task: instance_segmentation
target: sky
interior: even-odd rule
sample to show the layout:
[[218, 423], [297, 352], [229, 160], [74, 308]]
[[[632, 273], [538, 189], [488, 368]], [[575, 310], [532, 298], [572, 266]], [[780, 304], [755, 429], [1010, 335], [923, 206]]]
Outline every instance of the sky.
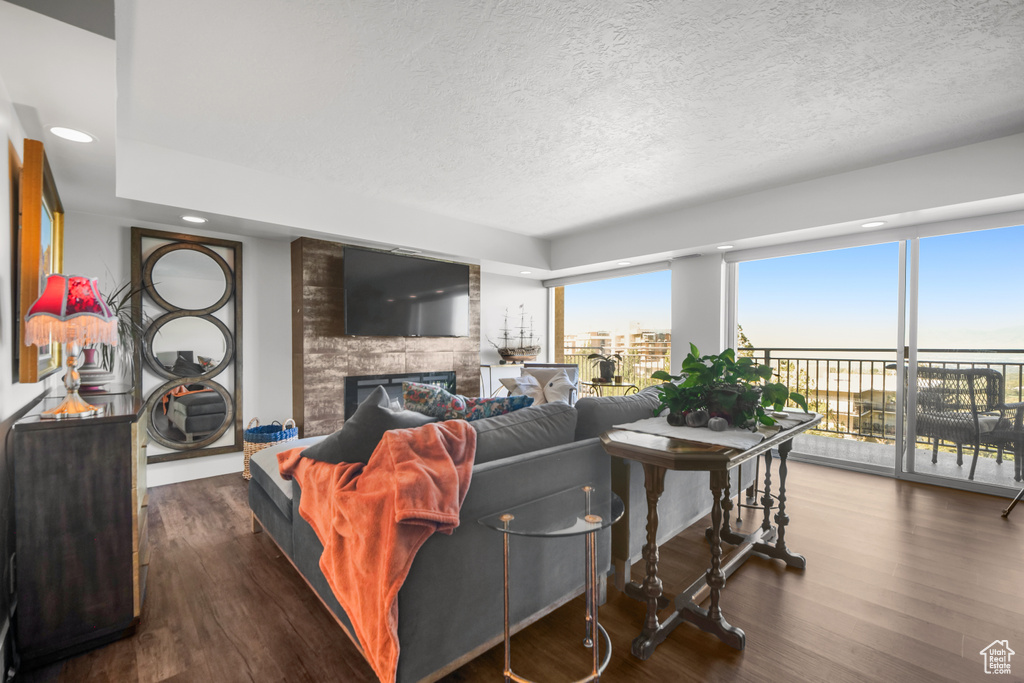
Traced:
[[[885, 244], [739, 263], [738, 321], [755, 347], [871, 348], [892, 349], [896, 347], [899, 250], [896, 242]], [[1020, 264], [1024, 251], [1024, 226], [920, 239], [919, 343], [922, 348], [1024, 349], [1024, 290]], [[565, 287], [565, 328], [567, 335], [596, 330], [625, 331], [633, 321], [648, 329], [670, 329], [670, 274], [668, 270]]]
[[[785, 347], [888, 348], [897, 346], [898, 243], [892, 243], [744, 263], [739, 266], [738, 321], [754, 346]], [[921, 239], [919, 299], [919, 347], [928, 348], [1024, 349], [1024, 299], [1020, 296], [1022, 280], [1019, 260], [1024, 251], [1024, 226]]]
[[669, 330], [671, 325], [671, 285], [670, 270], [565, 286], [565, 305], [564, 328], [567, 335], [599, 330], [627, 332], [631, 322], [638, 322], [643, 329]]

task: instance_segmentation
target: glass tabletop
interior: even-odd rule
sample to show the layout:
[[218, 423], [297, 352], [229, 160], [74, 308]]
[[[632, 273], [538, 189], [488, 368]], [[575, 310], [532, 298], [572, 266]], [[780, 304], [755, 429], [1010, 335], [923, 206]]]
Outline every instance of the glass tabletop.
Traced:
[[557, 537], [578, 535], [598, 530], [612, 525], [624, 515], [623, 501], [612, 491], [588, 485], [568, 489], [480, 518], [479, 523], [505, 533], [528, 536]]

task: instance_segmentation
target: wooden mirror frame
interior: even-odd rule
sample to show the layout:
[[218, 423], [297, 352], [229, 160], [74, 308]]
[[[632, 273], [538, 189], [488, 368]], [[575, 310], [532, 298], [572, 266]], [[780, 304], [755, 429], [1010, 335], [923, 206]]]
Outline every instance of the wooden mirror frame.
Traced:
[[[35, 345], [25, 346], [25, 316], [40, 294], [40, 279], [43, 275], [63, 272], [63, 244], [64, 210], [41, 141], [26, 139], [24, 143], [24, 161], [21, 169], [19, 194], [20, 228], [17, 241], [18, 269], [17, 283], [19, 304], [16, 323], [18, 328], [17, 342], [18, 376], [20, 383], [35, 383], [58, 371], [62, 365], [62, 350], [60, 344], [54, 344], [49, 356], [42, 356]], [[51, 254], [51, 273], [41, 273], [39, 266], [41, 257], [42, 219], [44, 204], [52, 217], [50, 234]]]
[[[147, 462], [155, 463], [243, 450], [242, 403], [242, 243], [235, 241], [132, 227], [131, 232], [132, 319], [145, 328], [144, 337], [136, 347], [135, 368], [135, 393], [145, 404], [146, 414], [151, 416], [165, 393], [178, 384], [203, 384], [223, 397], [226, 404], [225, 420], [215, 432], [189, 443], [174, 441], [157, 432], [149, 419], [149, 435], [155, 442], [174, 451], [149, 456]], [[182, 317], [198, 317], [213, 323], [226, 337], [225, 357], [213, 368], [195, 377], [179, 377], [160, 371], [152, 345], [159, 328], [170, 321]], [[197, 309], [185, 309], [169, 302], [157, 292], [152, 279], [153, 268], [161, 257], [179, 250], [197, 251], [212, 258], [224, 274], [227, 285], [224, 294], [215, 305]], [[147, 258], [143, 259], [143, 241], [146, 237], [169, 242], [158, 247]], [[143, 390], [143, 371], [162, 379], [161, 383], [144, 396]], [[226, 306], [232, 306], [233, 325], [229, 326], [211, 315]], [[164, 312], [151, 318], [143, 316], [143, 298], [144, 294], [152, 305]], [[233, 388], [230, 392], [213, 378], [227, 372], [232, 372]], [[218, 247], [232, 251], [232, 267], [210, 247]], [[233, 432], [233, 444], [210, 446], [228, 432]]]

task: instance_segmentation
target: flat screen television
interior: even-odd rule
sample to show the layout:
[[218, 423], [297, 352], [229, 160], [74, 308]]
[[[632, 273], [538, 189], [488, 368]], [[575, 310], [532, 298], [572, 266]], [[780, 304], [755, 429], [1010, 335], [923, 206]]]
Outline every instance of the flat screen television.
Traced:
[[346, 334], [364, 336], [419, 336], [460, 337], [469, 335], [469, 265], [461, 264], [351, 247], [345, 247], [343, 257], [344, 306]]

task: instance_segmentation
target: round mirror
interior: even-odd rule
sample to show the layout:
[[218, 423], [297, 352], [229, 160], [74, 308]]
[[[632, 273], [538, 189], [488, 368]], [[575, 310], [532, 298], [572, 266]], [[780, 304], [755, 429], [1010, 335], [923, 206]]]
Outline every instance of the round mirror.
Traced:
[[203, 245], [188, 243], [171, 243], [156, 249], [146, 262], [143, 274], [143, 282], [149, 294], [158, 305], [170, 311], [189, 311], [194, 314], [203, 314], [212, 312], [223, 306], [231, 296], [231, 270], [220, 255]]
[[180, 450], [204, 447], [212, 443], [225, 433], [234, 420], [234, 412], [230, 396], [225, 388], [216, 382], [208, 380], [187, 384], [173, 380], [164, 384], [151, 395], [150, 406], [149, 432], [153, 440], [167, 447]]
[[167, 379], [183, 377], [196, 378], [212, 378], [221, 372], [231, 360], [234, 354], [234, 347], [231, 334], [222, 321], [210, 315], [197, 316], [180, 313], [170, 313], [155, 320], [146, 330], [143, 352], [148, 365], [157, 374]]

